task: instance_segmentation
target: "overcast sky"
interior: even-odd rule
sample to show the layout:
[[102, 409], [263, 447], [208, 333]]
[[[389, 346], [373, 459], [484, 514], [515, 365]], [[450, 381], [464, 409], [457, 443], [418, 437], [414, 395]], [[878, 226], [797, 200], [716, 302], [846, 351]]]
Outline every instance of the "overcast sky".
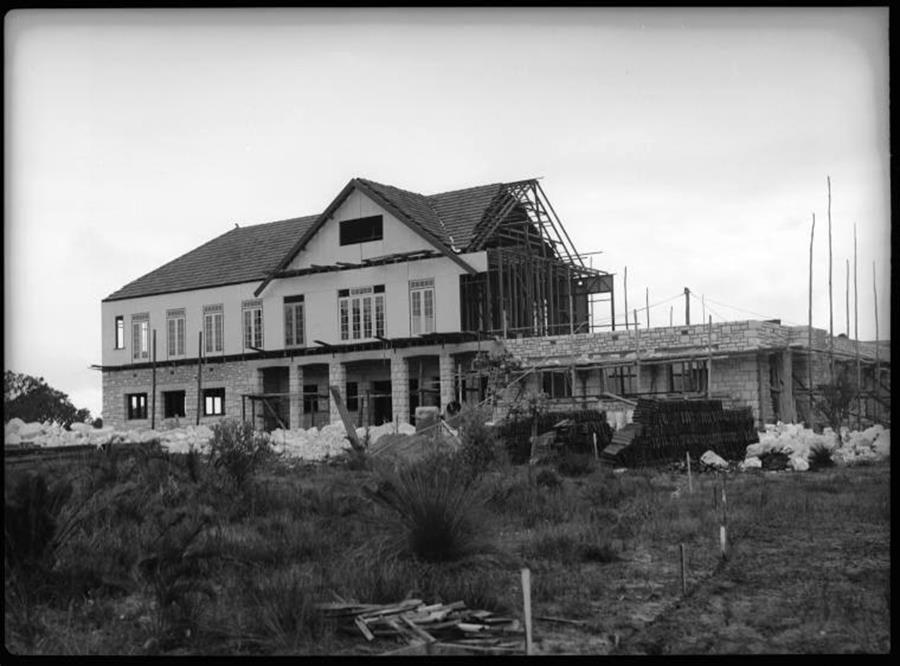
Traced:
[[[415, 10], [19, 10], [5, 15], [5, 368], [41, 377], [99, 416], [102, 378], [88, 366], [101, 361], [100, 302], [115, 289], [234, 227], [321, 212], [351, 177], [359, 176], [426, 194], [488, 183], [542, 177], [542, 186], [579, 251], [597, 252], [592, 265], [617, 274], [616, 301], [623, 324], [622, 274], [627, 265], [629, 310], [651, 302], [651, 325], [684, 322], [684, 286], [703, 296], [714, 319], [780, 318], [785, 324], [807, 323], [810, 217], [816, 213], [814, 326], [828, 329], [827, 175], [832, 181], [834, 332], [845, 332], [846, 262], [851, 261], [851, 337], [853, 333], [853, 224], [858, 228], [859, 338], [874, 339], [873, 261], [877, 267], [879, 335], [889, 337], [890, 218], [887, 9], [429, 9]], [[702, 317], [699, 299], [691, 304], [692, 322]]]

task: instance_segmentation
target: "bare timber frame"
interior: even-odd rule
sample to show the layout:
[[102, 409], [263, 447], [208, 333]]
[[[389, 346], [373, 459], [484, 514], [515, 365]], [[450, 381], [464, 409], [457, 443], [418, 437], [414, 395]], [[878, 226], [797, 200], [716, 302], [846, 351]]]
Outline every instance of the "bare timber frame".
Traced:
[[592, 294], [613, 293], [613, 274], [586, 266], [552, 208], [536, 179], [507, 183], [485, 212], [469, 250], [487, 252], [487, 271], [461, 277], [462, 329], [500, 336], [536, 336], [584, 333], [591, 331], [589, 300]]

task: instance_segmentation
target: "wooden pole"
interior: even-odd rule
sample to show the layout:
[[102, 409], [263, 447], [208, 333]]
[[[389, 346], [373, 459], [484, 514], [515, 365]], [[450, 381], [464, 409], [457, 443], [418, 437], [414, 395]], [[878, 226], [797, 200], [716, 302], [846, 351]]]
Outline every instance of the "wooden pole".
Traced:
[[814, 407], [813, 394], [813, 347], [812, 306], [813, 284], [813, 249], [815, 222], [815, 213], [812, 213], [812, 221], [810, 239], [809, 283], [808, 318], [808, 345], [807, 362], [808, 378], [809, 406], [807, 418], [809, 422], [808, 427], [812, 428], [814, 419], [813, 414]]
[[623, 289], [624, 295], [625, 319], [625, 327], [627, 331], [629, 329], [628, 310], [627, 286], [627, 266], [624, 267]]
[[690, 300], [689, 302], [690, 291], [688, 287], [684, 287], [685, 305], [685, 325], [688, 326], [690, 325]]
[[672, 327], [673, 325], [673, 317], [674, 307], [670, 305], [670, 309], [669, 326]]
[[706, 319], [705, 297], [705, 294], [701, 294], [701, 307], [702, 313], [701, 322], [705, 321]]
[[156, 361], [157, 357], [156, 334], [156, 329], [153, 329], [152, 334], [152, 379], [151, 388], [152, 392], [151, 401], [151, 429], [155, 429], [156, 403]]
[[682, 595], [686, 595], [687, 589], [686, 561], [685, 552], [685, 547], [684, 543], [680, 543], [680, 548], [681, 571], [682, 591]]
[[850, 263], [848, 258], [846, 261], [846, 279], [845, 296], [846, 318], [845, 334], [849, 339], [850, 333], [850, 307], [849, 296], [850, 274]]
[[828, 254], [829, 258], [828, 265], [829, 316], [829, 358], [830, 380], [831, 384], [834, 384], [834, 339], [833, 316], [832, 266], [832, 235], [831, 212], [831, 198], [830, 175], [827, 179], [828, 189]]
[[725, 559], [727, 555], [727, 506], [725, 480], [725, 476], [723, 473], [722, 480], [722, 522], [720, 526], [720, 547], [722, 559]]
[[521, 570], [521, 576], [523, 596], [525, 629], [526, 635], [526, 655], [533, 655], [532, 618], [531, 607], [530, 571], [527, 567]]
[[597, 433], [593, 431], [592, 435], [593, 443], [593, 448], [595, 460], [599, 460], [599, 455], [597, 443]]
[[856, 388], [857, 394], [856, 398], [857, 406], [857, 429], [859, 429], [861, 424], [860, 391], [861, 376], [860, 361], [860, 353], [858, 327], [858, 295], [857, 272], [857, 243], [856, 224], [854, 224], [854, 323], [855, 352], [856, 362]]
[[876, 265], [873, 260], [873, 287], [874, 305], [875, 327], [875, 366], [874, 381], [875, 405], [874, 416], [877, 417], [880, 412], [880, 344], [877, 299]]
[[[198, 331], [198, 363], [197, 386], [197, 402], [196, 425], [199, 425], [201, 412], [202, 400], [202, 331]], [[255, 406], [255, 402], [251, 404]], [[254, 428], [255, 426], [255, 419], [254, 421]]]
[[649, 288], [645, 288], [645, 298], [646, 320], [646, 325], [649, 330], [650, 327], [650, 321], [649, 298]]
[[706, 394], [708, 400], [711, 394], [712, 374], [712, 315], [709, 315], [708, 322], [708, 329], [707, 333], [708, 341], [707, 371]]

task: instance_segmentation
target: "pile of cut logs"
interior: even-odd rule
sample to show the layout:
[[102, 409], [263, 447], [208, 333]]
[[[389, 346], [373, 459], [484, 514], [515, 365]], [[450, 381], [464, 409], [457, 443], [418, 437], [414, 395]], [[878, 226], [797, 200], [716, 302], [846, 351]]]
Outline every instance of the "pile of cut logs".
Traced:
[[489, 611], [468, 609], [462, 601], [445, 604], [439, 603], [427, 605], [420, 599], [408, 599], [395, 604], [379, 605], [342, 601], [321, 603], [316, 606], [328, 617], [334, 618], [342, 629], [361, 633], [369, 642], [380, 638], [397, 639], [406, 642], [406, 646], [387, 654], [460, 654], [467, 653], [524, 654], [524, 632], [517, 619], [495, 615]]

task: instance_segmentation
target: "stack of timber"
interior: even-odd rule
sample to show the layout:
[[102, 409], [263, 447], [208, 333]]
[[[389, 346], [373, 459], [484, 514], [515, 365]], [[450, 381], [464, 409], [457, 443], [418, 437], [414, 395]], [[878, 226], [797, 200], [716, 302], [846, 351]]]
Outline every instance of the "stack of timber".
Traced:
[[322, 603], [316, 606], [327, 616], [334, 619], [342, 630], [361, 634], [369, 641], [386, 638], [403, 641], [406, 646], [389, 654], [416, 653], [420, 651], [424, 654], [463, 653], [520, 654], [524, 652], [523, 645], [524, 633], [517, 619], [493, 615], [490, 611], [468, 609], [462, 601], [446, 604], [438, 603], [427, 605], [420, 599], [408, 599], [395, 604], [381, 605], [342, 601]]
[[[557, 430], [556, 442], [567, 449], [578, 453], [588, 453], [593, 451], [593, 435], [597, 436], [597, 447], [601, 450], [609, 444], [613, 434], [604, 411], [592, 410], [575, 410], [566, 412], [554, 411], [538, 415], [536, 430], [540, 435], [552, 430]], [[515, 464], [520, 464], [528, 461], [530, 457], [533, 420], [529, 414], [510, 418], [497, 427], [497, 434], [505, 444], [511, 460]], [[567, 427], [555, 427], [565, 422]]]
[[649, 465], [682, 460], [687, 451], [695, 460], [710, 449], [725, 459], [743, 458], [747, 445], [759, 441], [750, 407], [725, 411], [720, 400], [670, 400], [640, 399], [633, 413], [634, 422], [614, 435], [609, 446], [604, 449], [602, 459], [605, 463], [629, 466]]

